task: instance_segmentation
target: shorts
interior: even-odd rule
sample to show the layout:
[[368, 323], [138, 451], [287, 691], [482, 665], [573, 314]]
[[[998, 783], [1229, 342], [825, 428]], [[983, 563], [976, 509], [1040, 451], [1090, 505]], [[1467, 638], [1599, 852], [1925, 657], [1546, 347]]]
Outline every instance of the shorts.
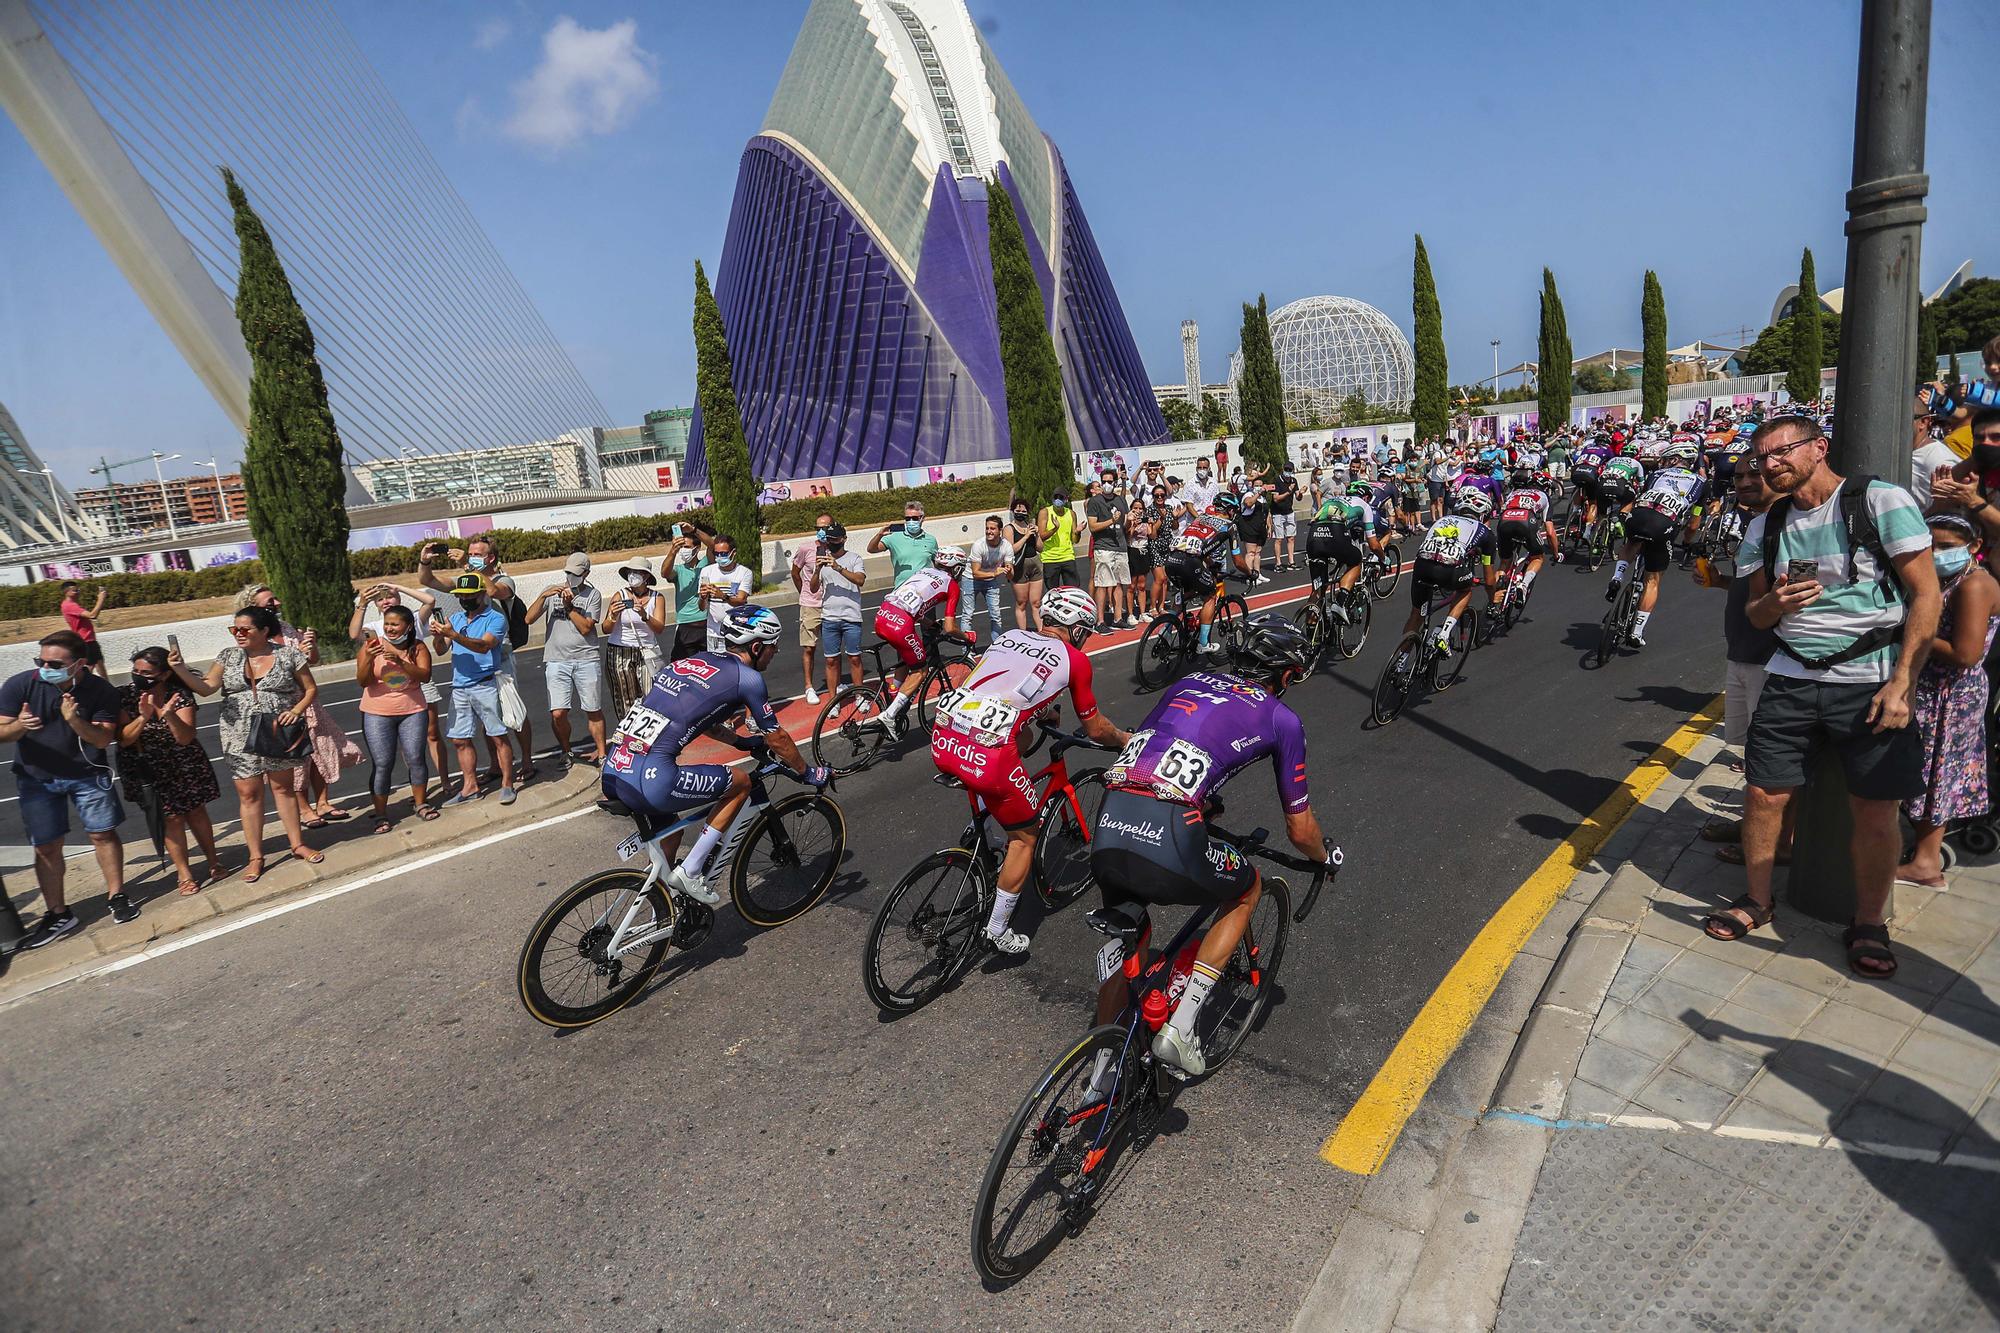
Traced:
[[1205, 600], [1214, 589], [1219, 579], [1201, 558], [1188, 552], [1178, 551], [1169, 553], [1164, 563], [1170, 582], [1191, 599], [1198, 596]]
[[885, 604], [878, 608], [874, 624], [875, 631], [883, 640], [896, 648], [902, 665], [906, 667], [918, 667], [926, 660], [921, 631], [918, 623], [911, 613], [899, 607]]
[[1443, 481], [1429, 479], [1426, 483], [1429, 499], [1434, 503], [1441, 501], [1445, 498], [1447, 490], [1447, 484]]
[[1415, 562], [1411, 583], [1411, 606], [1421, 612], [1434, 595], [1443, 594], [1453, 595], [1479, 581], [1475, 566], [1451, 564], [1420, 556]]
[[1671, 562], [1668, 541], [1677, 525], [1675, 520], [1657, 510], [1641, 507], [1636, 509], [1626, 518], [1626, 533], [1628, 538], [1640, 544], [1644, 567], [1647, 572], [1654, 573], [1666, 570]]
[[1280, 541], [1295, 539], [1297, 531], [1297, 518], [1294, 512], [1275, 513], [1270, 520], [1272, 537]]
[[31, 847], [40, 847], [60, 842], [69, 831], [69, 805], [73, 800], [87, 834], [113, 833], [124, 816], [109, 773], [80, 778], [39, 779], [17, 769], [16, 776], [22, 820]]
[[1600, 479], [1595, 490], [1598, 501], [1615, 509], [1620, 509], [1634, 502], [1637, 494], [1631, 485], [1620, 481]]
[[578, 707], [588, 714], [602, 712], [602, 690], [603, 676], [600, 661], [595, 657], [585, 660], [563, 661], [545, 661], [544, 666], [550, 709], [565, 711]]
[[605, 796], [618, 801], [638, 815], [660, 817], [663, 826], [690, 811], [702, 809], [716, 801], [728, 787], [732, 770], [724, 764], [678, 765], [664, 756], [634, 755], [620, 747], [608, 753], [599, 784]]
[[1542, 524], [1523, 520], [1501, 520], [1497, 526], [1498, 558], [1503, 565], [1511, 561], [1516, 548], [1524, 548], [1530, 557], [1544, 556], [1548, 553]]
[[1150, 574], [1154, 566], [1154, 558], [1152, 552], [1146, 546], [1135, 546], [1127, 552], [1127, 564], [1132, 581], [1137, 581], [1142, 577]]
[[1015, 745], [988, 746], [946, 726], [936, 727], [931, 744], [931, 758], [939, 771], [958, 778], [1005, 830], [1016, 830], [1034, 826], [1039, 816], [1041, 804]]
[[1597, 468], [1585, 466], [1578, 466], [1571, 471], [1570, 479], [1575, 486], [1577, 493], [1585, 499], [1594, 502], [1599, 498], [1600, 486], [1600, 475]]
[[1923, 737], [1914, 721], [1901, 729], [1874, 733], [1865, 718], [1879, 683], [1823, 683], [1771, 673], [1765, 681], [1750, 722], [1745, 751], [1748, 782], [1766, 790], [1791, 790], [1804, 784], [1807, 753], [1816, 740], [1831, 744], [1839, 757], [1851, 795], [1865, 800], [1910, 800], [1926, 792]]
[[1741, 752], [1747, 741], [1750, 723], [1769, 673], [1762, 662], [1742, 662], [1730, 660], [1726, 667], [1724, 737], [1726, 744]]
[[1082, 587], [1075, 557], [1073, 557], [1065, 560], [1048, 559], [1044, 561], [1045, 580], [1051, 589], [1058, 587]]
[[841, 656], [858, 657], [861, 651], [861, 626], [858, 621], [838, 620], [823, 620], [819, 628], [819, 646], [822, 656], [830, 660]]
[[1260, 546], [1265, 543], [1268, 537], [1268, 528], [1266, 519], [1261, 516], [1255, 519], [1239, 520], [1237, 530], [1241, 542], [1247, 546]]
[[801, 605], [799, 609], [800, 618], [799, 641], [801, 648], [811, 648], [817, 646], [820, 641], [820, 627], [823, 617], [823, 607]]
[[1122, 586], [1129, 581], [1129, 567], [1126, 549], [1098, 546], [1092, 553], [1092, 587], [1104, 588]]
[[1013, 573], [1013, 581], [1017, 586], [1029, 584], [1042, 580], [1044, 576], [1043, 563], [1040, 556], [1031, 556], [1016, 562]]
[[1344, 530], [1335, 529], [1331, 532], [1322, 531], [1308, 537], [1307, 554], [1309, 561], [1316, 563], [1332, 561], [1343, 567], [1351, 567], [1362, 563], [1363, 555], [1360, 545], [1351, 533]]
[[432, 682], [426, 681], [421, 683], [420, 690], [423, 698], [428, 706], [436, 706], [445, 703], [445, 697], [439, 686]]
[[1236, 900], [1257, 883], [1257, 872], [1249, 858], [1226, 842], [1211, 838], [1200, 810], [1138, 792], [1108, 791], [1100, 811], [1091, 850], [1091, 869], [1107, 904], [1136, 903], [1200, 906]]
[[670, 660], [680, 660], [706, 650], [708, 625], [705, 619], [676, 624], [671, 648]]
[[475, 721], [485, 736], [498, 738], [509, 735], [502, 719], [498, 682], [490, 679], [477, 684], [455, 685], [452, 689], [447, 737], [455, 741], [472, 739], [475, 734]]

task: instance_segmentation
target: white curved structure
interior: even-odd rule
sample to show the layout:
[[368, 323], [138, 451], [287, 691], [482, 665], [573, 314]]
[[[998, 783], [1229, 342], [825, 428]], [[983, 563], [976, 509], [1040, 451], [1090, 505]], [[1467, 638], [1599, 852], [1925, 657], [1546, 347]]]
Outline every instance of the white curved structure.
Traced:
[[[1333, 296], [1317, 296], [1293, 301], [1270, 314], [1273, 349], [1280, 373], [1287, 414], [1302, 421], [1313, 415], [1329, 421], [1343, 400], [1357, 392], [1373, 407], [1406, 409], [1412, 400], [1414, 364], [1412, 347], [1395, 322], [1377, 308], [1355, 299]], [[1240, 421], [1238, 386], [1243, 356], [1240, 349], [1231, 358], [1229, 373], [1229, 408], [1233, 419]]]
[[7, 549], [61, 543], [102, 534], [96, 523], [81, 516], [72, 496], [56, 481], [37, 455], [29, 448], [22, 431], [4, 404], [0, 404], [0, 547]]

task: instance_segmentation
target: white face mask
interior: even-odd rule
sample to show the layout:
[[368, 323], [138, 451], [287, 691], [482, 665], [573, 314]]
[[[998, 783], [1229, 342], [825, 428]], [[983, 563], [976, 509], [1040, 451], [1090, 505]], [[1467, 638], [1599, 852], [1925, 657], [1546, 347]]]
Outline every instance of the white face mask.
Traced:
[[635, 592], [643, 592], [647, 589], [648, 581], [642, 576], [628, 576], [627, 583], [628, 588]]

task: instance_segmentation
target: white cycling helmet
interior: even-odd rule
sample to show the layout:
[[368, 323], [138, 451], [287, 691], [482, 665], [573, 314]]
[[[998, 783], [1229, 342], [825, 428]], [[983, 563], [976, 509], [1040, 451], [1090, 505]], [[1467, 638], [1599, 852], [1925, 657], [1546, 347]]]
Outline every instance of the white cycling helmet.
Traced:
[[1039, 614], [1043, 622], [1067, 628], [1097, 629], [1098, 615], [1092, 596], [1081, 589], [1072, 587], [1059, 587], [1046, 592], [1039, 605]]
[[967, 558], [964, 552], [957, 547], [945, 546], [939, 549], [933, 558], [933, 565], [942, 571], [955, 575], [961, 572], [967, 564]]
[[732, 608], [720, 623], [719, 632], [725, 641], [734, 647], [753, 647], [762, 643], [773, 643], [779, 638], [782, 628], [780, 620], [776, 613], [762, 606], [751, 605]]
[[1493, 506], [1492, 498], [1483, 491], [1469, 486], [1458, 490], [1453, 497], [1452, 508], [1456, 514], [1483, 520], [1491, 514]]
[[1691, 441], [1676, 441], [1661, 454], [1662, 461], [1669, 465], [1692, 468], [1698, 460], [1700, 452], [1698, 445]]

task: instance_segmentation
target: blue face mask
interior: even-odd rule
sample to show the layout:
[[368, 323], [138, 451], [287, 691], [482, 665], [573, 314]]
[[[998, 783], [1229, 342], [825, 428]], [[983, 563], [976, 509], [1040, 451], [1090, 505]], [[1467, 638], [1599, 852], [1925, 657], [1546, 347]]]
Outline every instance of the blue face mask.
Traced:
[[908, 535], [915, 536], [920, 534], [924, 525], [920, 518], [906, 518], [904, 526], [905, 531]]
[[1965, 571], [1972, 562], [1972, 552], [1969, 547], [1937, 548], [1933, 555], [1934, 565], [1940, 579], [1949, 579]]
[[39, 678], [45, 683], [52, 685], [64, 685], [70, 680], [70, 670], [63, 668], [38, 667]]
[[470, 556], [467, 560], [467, 567], [472, 570], [483, 570], [487, 565], [487, 561], [485, 557], [475, 556]]
[[816, 528], [816, 536], [819, 541], [825, 541], [827, 536], [827, 529], [823, 527]]
[[1057, 511], [1065, 511], [1068, 506], [1068, 500], [1063, 498], [1057, 498], [1052, 501], [1052, 508]]

